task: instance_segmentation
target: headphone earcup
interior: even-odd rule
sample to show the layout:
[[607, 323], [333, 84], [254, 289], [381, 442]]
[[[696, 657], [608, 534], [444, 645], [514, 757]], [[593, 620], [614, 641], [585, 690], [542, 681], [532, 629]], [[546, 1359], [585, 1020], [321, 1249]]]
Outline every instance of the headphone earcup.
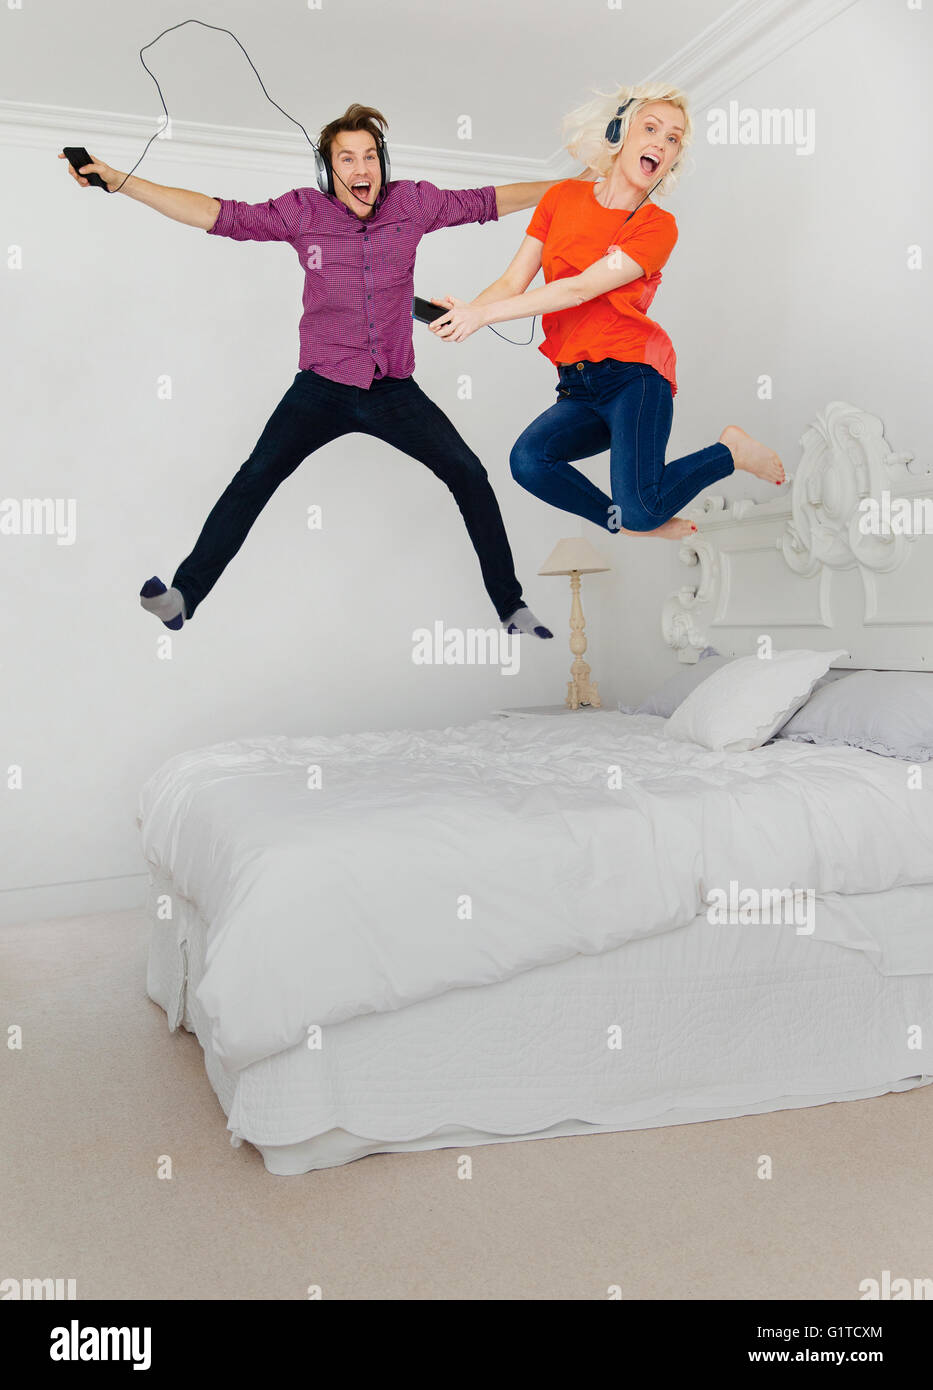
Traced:
[[634, 101], [634, 97], [628, 99], [621, 105], [617, 109], [616, 115], [609, 123], [606, 128], [605, 137], [608, 143], [613, 144], [617, 143], [619, 139], [621, 130], [621, 117], [629, 105]]
[[384, 141], [380, 141], [379, 152], [381, 174], [383, 188], [387, 185], [391, 178], [391, 163], [388, 149]]
[[333, 182], [330, 167], [323, 158], [318, 148], [314, 148], [315, 175], [317, 186], [322, 193], [333, 193]]

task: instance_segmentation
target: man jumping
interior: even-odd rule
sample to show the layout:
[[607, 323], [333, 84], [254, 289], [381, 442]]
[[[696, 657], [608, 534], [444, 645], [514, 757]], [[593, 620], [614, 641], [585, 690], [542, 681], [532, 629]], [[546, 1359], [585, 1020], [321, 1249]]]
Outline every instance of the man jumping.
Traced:
[[154, 576], [140, 590], [140, 604], [170, 628], [180, 629], [213, 587], [277, 487], [313, 452], [332, 440], [352, 432], [371, 434], [425, 465], [452, 491], [478, 558], [485, 587], [506, 629], [550, 639], [552, 634], [525, 605], [499, 507], [485, 468], [441, 409], [415, 383], [411, 309], [416, 247], [424, 234], [446, 227], [486, 221], [534, 206], [556, 180], [443, 191], [428, 181], [389, 180], [384, 138], [387, 120], [376, 110], [356, 103], [322, 130], [318, 144], [329, 191], [301, 187], [257, 205], [222, 199], [129, 177], [98, 161], [68, 172], [84, 187], [89, 173], [98, 173], [107, 185], [173, 219], [234, 240], [286, 241], [294, 248], [305, 269], [298, 373], [267, 423], [257, 443], [210, 512], [193, 549], [176, 570], [169, 588]]

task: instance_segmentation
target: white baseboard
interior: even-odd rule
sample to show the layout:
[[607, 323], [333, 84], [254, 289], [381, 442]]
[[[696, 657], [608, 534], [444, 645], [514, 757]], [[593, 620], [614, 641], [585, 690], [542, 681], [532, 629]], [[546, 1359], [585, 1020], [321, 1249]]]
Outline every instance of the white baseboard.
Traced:
[[144, 873], [138, 874], [0, 891], [0, 926], [36, 923], [56, 919], [144, 908], [149, 877]]

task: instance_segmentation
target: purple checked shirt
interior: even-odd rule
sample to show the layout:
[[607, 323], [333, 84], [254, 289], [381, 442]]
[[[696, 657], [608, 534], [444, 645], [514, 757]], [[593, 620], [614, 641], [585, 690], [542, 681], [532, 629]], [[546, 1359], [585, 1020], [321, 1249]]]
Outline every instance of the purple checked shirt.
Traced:
[[446, 227], [498, 219], [494, 186], [463, 190], [441, 190], [428, 181], [392, 180], [379, 194], [370, 217], [361, 220], [336, 197], [314, 188], [299, 188], [257, 205], [219, 198], [220, 212], [208, 234], [240, 240], [289, 242], [305, 269], [302, 315], [299, 326], [299, 365], [334, 381], [369, 389], [374, 377], [409, 377], [414, 371], [411, 307], [416, 248], [423, 234]]

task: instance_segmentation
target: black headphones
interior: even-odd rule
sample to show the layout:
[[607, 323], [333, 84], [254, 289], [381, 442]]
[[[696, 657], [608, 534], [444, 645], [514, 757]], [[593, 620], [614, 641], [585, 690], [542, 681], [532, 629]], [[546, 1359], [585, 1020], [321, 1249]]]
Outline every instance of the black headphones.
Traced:
[[636, 98], [629, 98], [622, 105], [618, 107], [615, 117], [612, 118], [607, 126], [605, 134], [605, 138], [609, 144], [618, 144], [621, 132], [621, 118], [626, 109]]
[[[621, 118], [627, 108], [636, 99], [633, 97], [626, 100], [617, 110], [616, 114], [608, 123], [605, 133], [605, 138], [609, 144], [618, 144], [621, 134]], [[658, 187], [663, 180], [664, 175], [645, 196], [633, 211], [629, 213], [626, 222]], [[675, 160], [668, 172], [672, 172], [680, 160]]]
[[[325, 160], [319, 148], [314, 145], [314, 158], [316, 179], [317, 185], [321, 192], [331, 195], [335, 194], [333, 170], [331, 162]], [[381, 135], [377, 135], [376, 139], [383, 189], [391, 179], [391, 165], [388, 149], [384, 139]]]
[[[608, 143], [615, 144], [619, 142], [621, 131], [621, 118], [625, 110], [636, 98], [628, 98], [617, 110], [615, 117], [612, 118], [606, 128], [605, 137]], [[668, 172], [672, 172], [679, 162], [679, 160], [675, 160]]]

